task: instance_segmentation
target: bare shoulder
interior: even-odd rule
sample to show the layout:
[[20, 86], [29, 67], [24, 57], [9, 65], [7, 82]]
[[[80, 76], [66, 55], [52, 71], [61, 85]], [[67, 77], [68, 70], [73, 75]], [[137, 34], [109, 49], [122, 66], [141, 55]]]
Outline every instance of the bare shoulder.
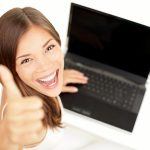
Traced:
[[4, 105], [6, 102], [6, 97], [5, 99], [6, 95], [5, 97], [5, 92], [2, 88], [0, 91], [0, 117], [1, 115], [2, 109]]
[[61, 109], [63, 109], [63, 106], [60, 96], [57, 96], [57, 99], [60, 105]]

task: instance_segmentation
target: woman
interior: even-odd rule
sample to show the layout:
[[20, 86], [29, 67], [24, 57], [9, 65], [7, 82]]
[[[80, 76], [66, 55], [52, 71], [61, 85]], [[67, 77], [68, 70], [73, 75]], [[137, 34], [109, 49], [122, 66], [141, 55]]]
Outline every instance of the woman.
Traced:
[[[0, 133], [1, 137], [0, 144], [0, 149], [8, 150], [29, 149], [44, 149], [43, 144], [48, 144], [52, 147], [54, 146], [61, 134], [63, 128], [62, 119], [62, 105], [58, 96], [61, 91], [66, 92], [75, 92], [78, 90], [69, 90], [73, 87], [67, 87], [66, 85], [71, 82], [75, 83], [77, 82], [86, 84], [87, 80], [80, 72], [76, 73], [81, 77], [77, 78], [73, 75], [69, 76], [69, 80], [63, 82], [63, 70], [64, 64], [63, 59], [63, 55], [60, 48], [61, 43], [59, 35], [52, 25], [45, 17], [45, 16], [35, 9], [30, 7], [26, 7], [24, 8], [14, 8], [5, 13], [0, 19], [0, 82], [2, 83], [3, 87], [0, 116], [1, 116], [0, 127]], [[54, 138], [49, 139], [49, 137], [56, 137]]]

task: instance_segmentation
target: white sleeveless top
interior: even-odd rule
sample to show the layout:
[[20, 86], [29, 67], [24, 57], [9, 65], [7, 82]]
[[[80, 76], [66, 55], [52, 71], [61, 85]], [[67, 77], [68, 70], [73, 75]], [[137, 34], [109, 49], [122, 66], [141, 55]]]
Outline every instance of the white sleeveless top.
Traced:
[[[57, 146], [60, 141], [60, 137], [61, 139], [64, 133], [64, 128], [59, 128], [55, 130], [48, 129], [45, 137], [43, 141], [36, 146], [31, 148], [23, 148], [23, 150], [52, 150], [50, 149], [54, 150], [56, 146]], [[61, 108], [61, 109], [62, 116], [61, 121], [63, 125], [63, 115], [64, 115], [63, 111], [63, 107], [60, 97], [57, 97], [58, 100]], [[2, 88], [1, 84], [0, 83], [0, 106], [1, 104]], [[2, 110], [4, 110], [3, 107]]]

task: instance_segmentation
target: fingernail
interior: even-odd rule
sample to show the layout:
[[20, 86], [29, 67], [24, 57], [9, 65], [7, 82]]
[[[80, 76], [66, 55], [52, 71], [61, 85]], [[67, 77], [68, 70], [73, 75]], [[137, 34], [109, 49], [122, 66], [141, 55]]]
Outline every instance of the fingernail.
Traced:
[[83, 80], [82, 83], [85, 84], [89, 81], [87, 80]]
[[73, 89], [75, 93], [76, 92], [78, 91], [78, 88], [75, 88]]
[[89, 78], [85, 76], [86, 77], [84, 77], [87, 81]]

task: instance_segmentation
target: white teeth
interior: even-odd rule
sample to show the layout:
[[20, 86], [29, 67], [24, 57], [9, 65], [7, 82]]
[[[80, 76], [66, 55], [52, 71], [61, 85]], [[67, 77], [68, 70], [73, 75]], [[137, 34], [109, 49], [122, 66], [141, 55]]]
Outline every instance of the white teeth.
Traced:
[[56, 75], [56, 72], [54, 73], [53, 74], [48, 76], [46, 78], [38, 79], [41, 81], [46, 82], [52, 80], [53, 80]]

